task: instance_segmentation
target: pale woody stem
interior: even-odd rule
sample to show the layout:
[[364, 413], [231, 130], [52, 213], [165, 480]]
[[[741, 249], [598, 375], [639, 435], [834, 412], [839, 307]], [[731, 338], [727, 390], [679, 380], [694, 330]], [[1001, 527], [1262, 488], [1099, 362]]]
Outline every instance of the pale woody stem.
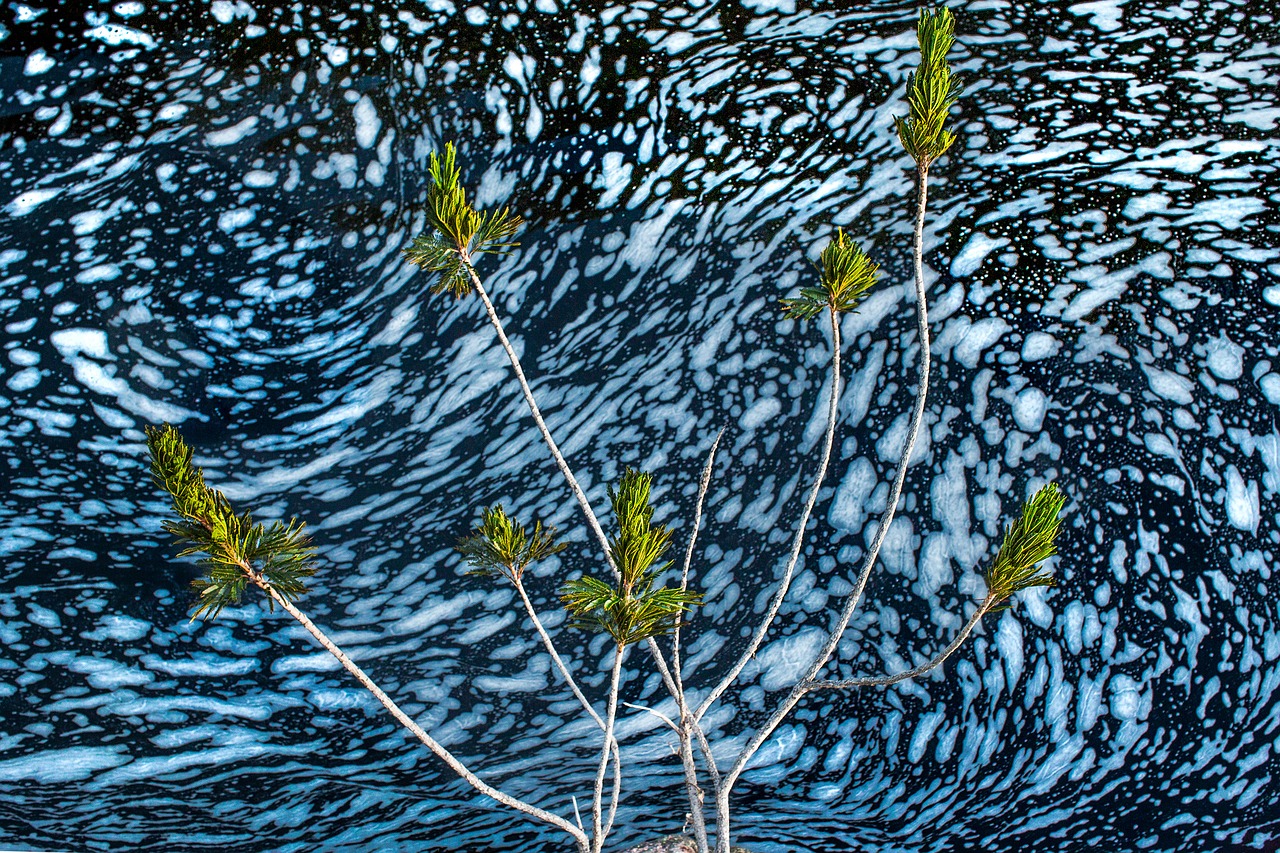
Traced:
[[302, 612], [255, 573], [250, 573], [250, 578], [291, 615], [365, 687], [397, 720], [464, 780], [477, 790], [496, 801], [561, 829], [573, 837], [579, 850], [585, 853], [589, 850], [588, 839], [584, 832], [565, 819], [509, 795], [487, 784], [474, 774], [451, 753], [428, 734], [415, 722], [350, 659], [341, 649]]
[[989, 596], [980, 605], [948, 647], [931, 660], [910, 670], [891, 675], [862, 677], [840, 680], [812, 681], [805, 686], [808, 691], [824, 689], [844, 689], [874, 686], [888, 686], [923, 675], [941, 665], [963, 644], [982, 617], [988, 612], [995, 602], [993, 597]]
[[[592, 718], [600, 729], [604, 730], [606, 724], [584, 694], [556, 649], [552, 639], [539, 618], [520, 578], [514, 578], [513, 582], [528, 615], [545, 648], [563, 679], [588, 715]], [[613, 790], [609, 813], [605, 826], [606, 836], [611, 829], [618, 804], [621, 785], [621, 767], [619, 750], [616, 738], [611, 741], [611, 749], [614, 761]]]
[[[584, 493], [551, 435], [526, 379], [518, 357], [508, 339], [491, 301], [468, 257], [463, 253], [461, 259], [466, 266], [475, 289], [483, 303], [488, 317], [511, 363], [522, 392], [537, 425], [559, 469], [568, 483], [602, 549], [604, 555], [616, 580], [620, 575], [609, 549], [608, 540]], [[669, 693], [676, 698], [678, 690], [660, 649], [654, 639], [650, 638], [647, 644]]]
[[[681, 629], [678, 624], [673, 631], [672, 644], [672, 673], [678, 692], [677, 701], [681, 722], [677, 729], [680, 746], [679, 751], [684, 771], [686, 791], [689, 799], [691, 825], [698, 853], [709, 853], [702, 791], [697, 780], [697, 769], [692, 747], [694, 731], [702, 742], [706, 740], [698, 723], [690, 713], [684, 689], [681, 650]], [[692, 526], [681, 574], [681, 589], [686, 590], [705, 500], [713, 469], [715, 454], [725, 431], [722, 427], [712, 444], [700, 479]], [[718, 785], [719, 775], [708, 747], [704, 753], [714, 784]]]
[[747, 647], [732, 668], [703, 700], [693, 715], [696, 721], [700, 721], [710, 707], [731, 685], [759, 649], [787, 594], [805, 539], [805, 532], [829, 464], [832, 449], [837, 416], [841, 377], [841, 339], [838, 312], [832, 306], [829, 310], [831, 325], [833, 350], [831, 386], [828, 405], [827, 422], [821, 459], [794, 537], [791, 552], [780, 582], [767, 610]]
[[468, 270], [474, 287], [480, 296], [491, 324], [494, 328], [501, 344], [511, 363], [524, 397], [537, 426], [557, 465], [578, 502], [615, 575], [619, 573], [610, 553], [607, 538], [590, 504], [548, 428], [527, 381], [518, 357], [508, 339], [491, 301], [469, 259], [463, 255], [462, 259]]
[[920, 359], [920, 380], [908, 433], [888, 497], [887, 504], [853, 590], [848, 597], [827, 641], [806, 672], [762, 727], [748, 742], [723, 780], [717, 795], [717, 853], [729, 853], [728, 813], [730, 791], [749, 761], [815, 682], [817, 675], [835, 652], [862, 595], [881, 546], [894, 517], [909, 463], [923, 418], [929, 383], [930, 349], [925, 283], [923, 273], [923, 231], [927, 200], [927, 165], [917, 168], [917, 202], [913, 250]]
[[604, 779], [610, 753], [610, 747], [613, 743], [620, 675], [625, 647], [619, 643], [615, 647], [614, 661], [611, 674], [607, 712], [605, 720], [605, 740], [596, 776], [593, 794], [592, 816], [594, 832], [591, 849], [592, 853], [601, 853], [605, 836], [602, 830], [602, 806]]

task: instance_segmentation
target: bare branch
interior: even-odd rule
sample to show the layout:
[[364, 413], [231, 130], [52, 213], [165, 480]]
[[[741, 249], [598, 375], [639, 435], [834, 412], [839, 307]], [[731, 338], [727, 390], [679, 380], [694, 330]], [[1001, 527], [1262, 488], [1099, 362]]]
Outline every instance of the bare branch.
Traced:
[[300, 610], [268, 584], [255, 575], [254, 580], [277, 603], [288, 612], [328, 651], [407, 729], [472, 787], [494, 800], [561, 829], [573, 837], [580, 851], [588, 851], [588, 839], [584, 832], [563, 818], [507, 794], [487, 784], [473, 773], [442, 745], [436, 741], [415, 722]]
[[766, 722], [748, 742], [724, 778], [717, 795], [717, 853], [728, 853], [728, 820], [730, 791], [749, 761], [800, 700], [834, 653], [863, 593], [871, 571], [893, 519], [922, 420], [928, 391], [930, 362], [930, 341], [922, 255], [923, 231], [927, 200], [927, 167], [918, 167], [917, 172], [917, 206], [914, 231], [913, 251], [920, 358], [920, 380], [908, 433], [888, 497], [886, 507], [853, 589], [847, 598], [825, 644], [801, 678]]
[[[725, 431], [723, 426], [715, 438], [709, 451], [700, 480], [691, 532], [682, 569], [680, 586], [681, 590], [687, 589], [689, 574], [704, 505], [705, 497], [709, 487], [716, 451]], [[683, 688], [681, 658], [681, 627], [678, 623], [672, 634], [672, 671], [674, 680], [679, 691], [683, 694]]]
[[927, 673], [940, 665], [959, 649], [982, 618], [996, 601], [989, 595], [978, 607], [956, 637], [939, 655], [927, 662], [904, 672], [890, 675], [862, 677], [840, 680], [814, 681], [805, 685], [806, 692], [827, 689], [845, 689], [872, 686], [889, 686]]
[[828, 404], [827, 423], [821, 459], [794, 537], [790, 555], [777, 589], [767, 610], [745, 650], [731, 669], [702, 701], [694, 713], [695, 720], [700, 720], [716, 700], [726, 691], [759, 649], [787, 594], [805, 539], [806, 528], [828, 467], [832, 449], [838, 409], [841, 375], [841, 341], [838, 311], [833, 307], [829, 309], [833, 349], [831, 387]]
[[679, 733], [679, 729], [673, 721], [669, 717], [653, 708], [628, 702], [622, 702], [621, 704], [626, 707], [648, 713], [656, 717], [675, 732]]

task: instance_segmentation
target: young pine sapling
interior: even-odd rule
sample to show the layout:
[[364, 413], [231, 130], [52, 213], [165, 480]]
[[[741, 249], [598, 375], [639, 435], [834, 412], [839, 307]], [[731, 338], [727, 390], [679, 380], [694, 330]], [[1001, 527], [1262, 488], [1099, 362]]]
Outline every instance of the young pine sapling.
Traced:
[[[799, 322], [827, 317], [832, 339], [831, 380], [821, 452], [786, 559], [766, 608], [746, 644], [714, 684], [700, 689], [685, 686], [682, 634], [703, 597], [690, 587], [701, 517], [720, 437], [714, 439], [702, 472], [678, 585], [658, 584], [673, 562], [663, 559], [671, 544], [672, 530], [652, 522], [651, 475], [628, 468], [608, 493], [618, 531], [609, 538], [546, 424], [520, 362], [474, 264], [481, 255], [510, 253], [521, 221], [507, 209], [485, 214], [467, 201], [453, 144], [431, 157], [425, 232], [406, 249], [407, 259], [437, 277], [431, 292], [478, 297], [501, 345], [537, 427], [598, 545], [609, 576], [584, 575], [564, 581], [559, 597], [569, 616], [568, 627], [607, 635], [609, 677], [601, 711], [584, 692], [537, 611], [524, 582], [528, 565], [563, 550], [555, 531], [535, 522], [531, 532], [498, 505], [482, 510], [480, 525], [457, 545], [474, 574], [510, 583], [556, 672], [602, 735], [587, 820], [572, 797], [573, 820], [509, 795], [480, 779], [409, 717], [295, 605], [315, 571], [315, 552], [300, 522], [256, 524], [249, 513], [237, 514], [221, 492], [208, 486], [187, 445], [171, 426], [147, 428], [153, 480], [170, 495], [178, 518], [165, 527], [187, 545], [180, 555], [197, 556], [206, 576], [193, 582], [200, 594], [192, 615], [212, 618], [254, 585], [296, 619], [408, 730], [478, 792], [568, 833], [579, 853], [601, 853], [614, 823], [625, 777], [616, 732], [621, 676], [629, 647], [642, 643], [676, 709], [674, 718], [649, 707], [677, 736], [688, 805], [689, 845], [701, 852], [731, 853], [731, 791], [753, 757], [795, 706], [814, 691], [889, 685], [930, 672], [960, 648], [982, 617], [1005, 607], [1017, 592], [1054, 583], [1042, 564], [1053, 556], [1065, 497], [1052, 483], [1038, 490], [1009, 527], [984, 577], [988, 590], [950, 644], [926, 663], [897, 674], [840, 679], [822, 678], [863, 595], [896, 510], [924, 412], [929, 380], [929, 332], [922, 250], [929, 170], [955, 141], [945, 122], [960, 93], [946, 58], [954, 42], [954, 23], [949, 10], [922, 11], [916, 28], [922, 60], [907, 82], [908, 115], [895, 119], [897, 135], [915, 165], [914, 278], [918, 327], [919, 379], [907, 435], [885, 505], [861, 565], [818, 653], [729, 764], [722, 766], [703, 723], [709, 710], [729, 692], [764, 642], [785, 601], [807, 537], [807, 528], [831, 459], [841, 384], [841, 316], [853, 311], [879, 278], [878, 265], [840, 229], [820, 254], [818, 284], [780, 302], [783, 315]], [[707, 821], [706, 794], [711, 793], [715, 822]]]

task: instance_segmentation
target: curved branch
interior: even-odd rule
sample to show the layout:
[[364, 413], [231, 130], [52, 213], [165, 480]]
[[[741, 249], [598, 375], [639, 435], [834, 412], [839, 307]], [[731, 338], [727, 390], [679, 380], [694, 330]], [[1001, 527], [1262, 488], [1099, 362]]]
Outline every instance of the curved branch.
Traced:
[[841, 375], [841, 341], [838, 312], [833, 306], [829, 310], [832, 333], [833, 350], [832, 365], [832, 382], [828, 406], [827, 425], [821, 461], [797, 527], [790, 554], [781, 580], [768, 609], [747, 647], [732, 668], [702, 701], [693, 715], [695, 720], [700, 720], [711, 706], [729, 687], [757, 652], [788, 591], [805, 539], [806, 528], [828, 467], [832, 449], [838, 409]]
[[256, 584], [292, 616], [331, 654], [407, 729], [466, 782], [481, 793], [503, 804], [563, 830], [573, 837], [579, 849], [585, 853], [589, 848], [588, 839], [584, 832], [563, 818], [507, 794], [487, 784], [473, 773], [442, 745], [436, 741], [415, 722], [303, 613], [261, 578], [252, 576]]
[[468, 270], [474, 287], [481, 299], [488, 317], [511, 364], [527, 404], [538, 428], [558, 467], [583, 511], [589, 526], [596, 537], [616, 578], [618, 570], [610, 552], [607, 537], [585, 494], [579, 484], [549, 430], [534, 397], [518, 357], [508, 339], [492, 302], [468, 258], [462, 258]]
[[[605, 722], [591, 704], [576, 682], [554, 645], [552, 639], [537, 615], [520, 578], [514, 578], [513, 583], [541, 641], [563, 679], [583, 708], [602, 731], [606, 728]], [[605, 831], [606, 835], [611, 828], [616, 812], [621, 784], [621, 767], [619, 747], [615, 737], [611, 744], [612, 753], [614, 762], [613, 795]]]
[[920, 357], [920, 380], [908, 434], [882, 517], [870, 548], [865, 558], [854, 589], [847, 598], [826, 642], [804, 675], [757, 733], [749, 740], [723, 781], [717, 810], [727, 815], [729, 792], [749, 761], [800, 700], [834, 653], [865, 589], [870, 573], [896, 512], [911, 455], [913, 451], [923, 417], [929, 382], [930, 346], [922, 251], [924, 221], [927, 203], [927, 167], [917, 167], [917, 207], [914, 231], [913, 251]]
[[996, 602], [990, 594], [979, 606], [952, 642], [941, 653], [931, 660], [912, 669], [892, 675], [862, 677], [840, 680], [812, 681], [805, 686], [806, 692], [827, 689], [845, 689], [872, 686], [888, 686], [923, 675], [939, 666], [960, 648], [981, 619]]

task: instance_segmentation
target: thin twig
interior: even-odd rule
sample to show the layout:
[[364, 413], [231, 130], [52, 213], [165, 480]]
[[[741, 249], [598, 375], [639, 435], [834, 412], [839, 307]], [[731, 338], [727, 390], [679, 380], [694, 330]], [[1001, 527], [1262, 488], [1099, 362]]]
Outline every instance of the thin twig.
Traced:
[[626, 707], [648, 713], [656, 717], [674, 731], [679, 732], [679, 728], [676, 725], [669, 717], [653, 708], [628, 702], [622, 702], [621, 704]]
[[322, 631], [302, 612], [258, 575], [251, 572], [249, 577], [291, 615], [328, 651], [408, 730], [465, 781], [478, 791], [501, 803], [563, 830], [572, 836], [581, 851], [588, 851], [588, 839], [584, 832], [559, 816], [518, 799], [487, 784], [473, 773], [442, 745], [436, 741], [414, 721], [357, 665]]
[[[726, 428], [722, 426], [711, 446], [700, 479], [692, 526], [681, 574], [680, 590], [687, 590], [692, 559], [699, 530], [705, 499], [712, 474], [715, 455]], [[677, 622], [672, 635], [672, 669], [673, 677], [678, 688], [683, 693], [681, 654], [681, 624]]]
[[508, 339], [492, 302], [468, 258], [464, 257], [464, 261], [475, 289], [482, 301], [489, 319], [512, 366], [524, 397], [537, 426], [557, 465], [582, 509], [587, 521], [603, 550], [614, 575], [618, 577], [618, 570], [610, 552], [607, 537], [586, 496], [572, 472], [564, 456], [550, 433], [524, 373], [519, 359]]
[[818, 674], [834, 653], [860, 599], [889, 527], [892, 522], [923, 417], [929, 382], [930, 344], [922, 251], [924, 222], [927, 203], [927, 165], [917, 169], [917, 207], [914, 231], [913, 252], [920, 358], [920, 380], [908, 433], [888, 497], [887, 504], [853, 590], [847, 598], [826, 642], [805, 673], [766, 722], [747, 743], [724, 778], [717, 792], [717, 853], [729, 853], [729, 797], [732, 787], [756, 752], [806, 693]]
[[694, 719], [700, 721], [710, 707], [729, 687], [758, 651], [787, 594], [805, 539], [806, 529], [829, 465], [837, 418], [841, 378], [841, 339], [838, 313], [833, 306], [829, 311], [831, 324], [833, 349], [831, 387], [828, 404], [827, 422], [821, 459], [803, 511], [798, 522], [790, 554], [781, 579], [767, 611], [757, 627], [747, 647], [730, 670], [701, 702], [694, 714]]
[[[552, 639], [542, 623], [523, 585], [522, 579], [515, 577], [513, 582], [528, 615], [534, 626], [535, 630], [565, 682], [578, 700], [580, 704], [601, 730], [605, 730], [605, 722], [599, 715], [578, 685], [557, 650]], [[621, 786], [621, 764], [619, 747], [615, 737], [611, 743], [614, 764], [613, 789], [609, 818], [606, 825], [606, 836], [611, 826], [617, 807]]]
[[979, 621], [995, 603], [994, 597], [989, 595], [979, 606], [952, 642], [936, 657], [925, 663], [906, 671], [890, 675], [861, 677], [839, 680], [813, 681], [806, 685], [806, 692], [827, 689], [846, 689], [873, 686], [888, 686], [923, 675], [940, 665], [962, 645]]
[[592, 853], [600, 853], [605, 839], [603, 830], [602, 807], [604, 780], [609, 757], [616, 715], [621, 670], [625, 647], [619, 643], [615, 647], [614, 660], [611, 673], [605, 729], [605, 739], [597, 772], [593, 792], [592, 816], [593, 824]]
[[[587, 499], [559, 448], [551, 435], [527, 381], [518, 356], [509, 342], [495, 308], [469, 258], [464, 256], [462, 259], [466, 266], [475, 289], [483, 302], [487, 315], [512, 366], [523, 394], [538, 427], [562, 474], [568, 483], [601, 547], [605, 558], [616, 580], [620, 578], [620, 573], [610, 550], [607, 537]], [[666, 686], [673, 698], [679, 693], [661, 650], [653, 638], [649, 638], [647, 645]]]

